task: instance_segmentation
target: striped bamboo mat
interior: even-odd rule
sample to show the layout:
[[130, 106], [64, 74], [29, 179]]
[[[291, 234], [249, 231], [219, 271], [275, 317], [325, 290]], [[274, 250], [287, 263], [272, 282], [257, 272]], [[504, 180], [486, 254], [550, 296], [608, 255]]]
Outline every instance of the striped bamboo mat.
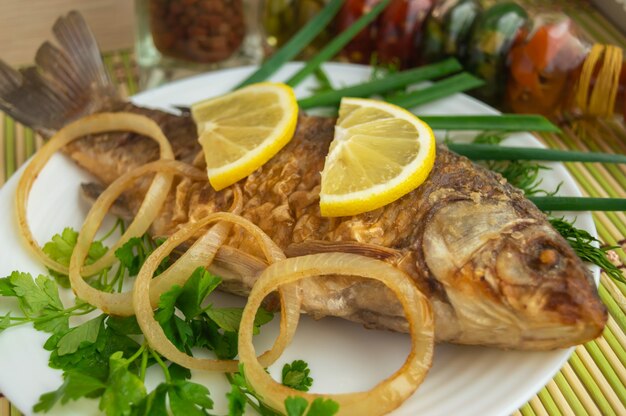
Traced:
[[[600, 295], [610, 311], [608, 324], [600, 338], [577, 348], [570, 360], [540, 392], [514, 414], [517, 415], [626, 415], [626, 285], [615, 283], [603, 273], [599, 290]], [[606, 120], [583, 129], [565, 128], [562, 134], [546, 134], [539, 137], [550, 147], [557, 148], [609, 152], [626, 154], [626, 128], [623, 122], [616, 120]], [[0, 186], [42, 143], [41, 139], [29, 129], [0, 114]], [[566, 165], [578, 182], [584, 194], [599, 197], [626, 197], [626, 167], [622, 165], [610, 165], [571, 163]], [[574, 18], [588, 36], [598, 42], [617, 44], [626, 48], [626, 38], [621, 34], [591, 7], [576, 1], [576, 8], [563, 3], [564, 11]], [[621, 264], [626, 263], [626, 212], [595, 213], [594, 217], [600, 237], [606, 245], [622, 245], [616, 252]], [[131, 51], [122, 51], [105, 55], [105, 63], [123, 94], [131, 95], [137, 91], [137, 71]], [[21, 414], [5, 399], [0, 397], [0, 416], [15, 416]]]

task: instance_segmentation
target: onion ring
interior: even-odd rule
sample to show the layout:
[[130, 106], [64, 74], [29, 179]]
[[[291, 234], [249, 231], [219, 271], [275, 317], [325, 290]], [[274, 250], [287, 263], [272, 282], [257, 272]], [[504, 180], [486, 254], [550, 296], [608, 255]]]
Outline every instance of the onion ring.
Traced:
[[[421, 383], [431, 365], [434, 346], [434, 324], [432, 310], [426, 297], [420, 293], [408, 276], [396, 268], [384, 262], [359, 255], [344, 253], [325, 253], [287, 259], [269, 266], [257, 280], [248, 298], [240, 324], [238, 348], [240, 361], [243, 363], [245, 376], [250, 386], [262, 399], [264, 403], [277, 410], [286, 413], [284, 402], [289, 396], [298, 396], [306, 399], [310, 402], [317, 398], [330, 398], [339, 403], [339, 415], [373, 415], [384, 414], [396, 408], [414, 392]], [[292, 389], [274, 381], [257, 359], [252, 341], [252, 330], [256, 313], [263, 299], [270, 293], [282, 285], [289, 284], [303, 278], [323, 275], [341, 275], [360, 276], [381, 281], [393, 291], [401, 302], [408, 321], [412, 341], [411, 351], [402, 367], [391, 376], [368, 391], [349, 394], [311, 394]]]
[[[220, 246], [224, 241], [228, 232], [224, 232], [227, 222], [241, 226], [245, 229], [256, 239], [268, 261], [272, 263], [286, 259], [283, 252], [261, 229], [249, 221], [235, 214], [222, 212], [210, 214], [194, 223], [188, 224], [171, 236], [146, 259], [136, 279], [133, 289], [133, 304], [137, 320], [145, 338], [152, 348], [171, 361], [188, 368], [209, 371], [234, 372], [238, 370], [238, 360], [228, 360], [199, 359], [182, 352], [173, 344], [169, 341], [159, 323], [154, 319], [153, 308], [145, 294], [149, 292], [154, 272], [164, 258], [177, 246], [192, 236], [200, 229], [212, 223], [219, 222], [205, 234], [206, 239], [215, 242], [210, 249], [211, 261]], [[297, 326], [300, 312], [300, 302], [295, 285], [286, 285], [279, 288], [281, 303], [281, 314], [280, 333], [272, 348], [261, 355], [259, 359], [265, 365], [269, 365], [279, 357], [290, 342]], [[195, 251], [196, 241], [189, 251]]]
[[[117, 293], [104, 292], [91, 286], [83, 279], [81, 272], [85, 269], [83, 265], [94, 237], [110, 207], [121, 194], [138, 178], [148, 173], [157, 172], [170, 175], [179, 174], [197, 180], [206, 180], [205, 173], [185, 163], [172, 160], [161, 160], [146, 164], [124, 174], [114, 181], [98, 198], [91, 208], [79, 233], [75, 247], [70, 260], [69, 277], [72, 288], [77, 297], [102, 310], [108, 314], [120, 316], [130, 316], [134, 314], [131, 292]], [[203, 265], [202, 250], [208, 250], [213, 242], [200, 239], [196, 251], [184, 254], [183, 258], [187, 259], [194, 257], [196, 266], [190, 269], [181, 267], [185, 262], [176, 267], [169, 268], [154, 280], [150, 296], [153, 306], [157, 305], [161, 294], [169, 289], [173, 284], [183, 284], [195, 267]], [[157, 209], [152, 215], [144, 214], [144, 217], [136, 217], [134, 223], [138, 225], [135, 230], [147, 230], [159, 210]], [[241, 210], [241, 193], [238, 187], [234, 187], [233, 209]]]
[[[46, 267], [62, 274], [68, 274], [70, 269], [48, 257], [36, 241], [28, 224], [27, 217], [27, 207], [29, 195], [35, 180], [53, 154], [72, 141], [86, 135], [103, 133], [113, 131], [129, 131], [150, 137], [157, 142], [159, 146], [161, 159], [175, 159], [169, 142], [155, 122], [145, 116], [124, 112], [118, 113], [101, 113], [87, 116], [69, 124], [57, 132], [35, 155], [29, 163], [19, 181], [16, 196], [16, 209], [19, 229], [28, 247]], [[84, 267], [81, 271], [81, 275], [88, 276], [93, 275], [103, 269], [112, 265], [115, 261], [114, 252], [131, 238], [143, 235], [147, 229], [143, 229], [148, 218], [156, 216], [167, 195], [172, 182], [172, 175], [164, 173], [157, 173], [154, 178], [138, 211], [136, 218], [116, 243], [98, 260], [92, 264]]]

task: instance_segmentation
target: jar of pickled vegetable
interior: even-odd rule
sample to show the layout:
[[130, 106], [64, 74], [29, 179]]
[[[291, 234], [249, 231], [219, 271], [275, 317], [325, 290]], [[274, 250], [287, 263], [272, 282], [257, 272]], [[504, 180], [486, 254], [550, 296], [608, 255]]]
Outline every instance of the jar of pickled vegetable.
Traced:
[[379, 62], [405, 68], [423, 63], [420, 57], [422, 44], [424, 22], [434, 4], [434, 0], [392, 0], [380, 17], [377, 32], [377, 53]]
[[[274, 49], [280, 48], [301, 28], [312, 18], [324, 8], [329, 0], [264, 0], [262, 20], [268, 46]], [[332, 29], [329, 24], [304, 50], [298, 58], [305, 59], [313, 55], [329, 41], [332, 35]]]
[[486, 81], [486, 85], [474, 93], [478, 98], [492, 105], [497, 105], [502, 102], [505, 94], [507, 78], [507, 57], [512, 45], [522, 38], [529, 19], [528, 15], [522, 7], [512, 2], [506, 2], [496, 4], [488, 9], [477, 19], [468, 45], [469, 47], [464, 64], [466, 70]]
[[256, 0], [136, 0], [137, 24], [137, 57], [140, 68], [160, 69], [169, 72], [175, 69], [203, 70], [258, 62], [262, 59], [263, 49], [260, 41], [258, 21], [261, 3]]
[[482, 12], [482, 8], [479, 0], [443, 0], [437, 2], [425, 24], [423, 44], [421, 56], [425, 63], [437, 62], [447, 57], [455, 57], [460, 60], [466, 60], [469, 42], [475, 22]]
[[[376, 43], [376, 34], [378, 29], [377, 22], [374, 21], [355, 36], [342, 50], [341, 56], [351, 62], [367, 64], [371, 62], [373, 52], [374, 54]], [[335, 24], [337, 32], [342, 32], [348, 28], [362, 16], [370, 11], [381, 0], [346, 0], [339, 12], [336, 18]]]
[[[538, 113], [550, 116], [580, 110], [575, 102], [580, 89], [581, 76], [584, 70], [585, 63], [592, 51], [592, 44], [585, 39], [571, 19], [563, 14], [542, 13], [535, 16], [532, 27], [525, 35], [523, 41], [516, 43], [508, 53], [509, 69], [509, 76], [507, 84], [506, 103], [511, 110], [522, 113]], [[601, 56], [588, 70], [588, 95], [590, 99], [599, 84], [598, 77], [612, 77], [613, 81], [605, 82], [604, 91], [598, 91], [601, 95], [596, 99], [605, 109], [604, 113], [624, 112], [626, 108], [626, 66], [621, 59], [612, 63], [606, 62], [606, 56]], [[606, 65], [613, 65], [617, 68], [607, 68], [609, 74], [602, 74], [602, 68]], [[595, 108], [589, 108], [591, 114], [598, 107], [596, 103]]]

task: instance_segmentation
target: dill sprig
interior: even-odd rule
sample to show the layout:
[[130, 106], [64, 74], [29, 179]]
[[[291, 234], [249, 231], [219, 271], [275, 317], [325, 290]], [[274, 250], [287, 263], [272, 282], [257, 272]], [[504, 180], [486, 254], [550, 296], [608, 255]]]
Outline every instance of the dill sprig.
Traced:
[[607, 256], [608, 251], [618, 248], [618, 246], [595, 247], [594, 243], [601, 244], [601, 242], [586, 231], [575, 227], [572, 222], [569, 222], [562, 218], [553, 217], [548, 219], [551, 224], [567, 241], [581, 259], [597, 265], [611, 278], [622, 283], [626, 283], [626, 279], [619, 267], [610, 262]]
[[[552, 196], [556, 194], [560, 188], [562, 182], [552, 191], [541, 190], [542, 180], [539, 172], [552, 169], [550, 167], [531, 161], [517, 160], [519, 161], [486, 161], [482, 164], [489, 169], [500, 174], [513, 186], [523, 191], [526, 196], [543, 195], [548, 196]], [[504, 140], [506, 136], [504, 132], [492, 131], [486, 131], [479, 134], [474, 138], [473, 143], [498, 145]]]
[[506, 133], [499, 131], [483, 131], [474, 137], [473, 143], [478, 144], [486, 144], [497, 145], [501, 143], [506, 137]]
[[485, 163], [487, 168], [502, 175], [510, 184], [523, 191], [526, 196], [540, 195], [551, 196], [555, 196], [562, 184], [562, 182], [552, 191], [548, 191], [541, 189], [542, 181], [540, 177], [540, 171], [549, 170], [552, 168], [533, 162], [525, 161], [489, 161]]

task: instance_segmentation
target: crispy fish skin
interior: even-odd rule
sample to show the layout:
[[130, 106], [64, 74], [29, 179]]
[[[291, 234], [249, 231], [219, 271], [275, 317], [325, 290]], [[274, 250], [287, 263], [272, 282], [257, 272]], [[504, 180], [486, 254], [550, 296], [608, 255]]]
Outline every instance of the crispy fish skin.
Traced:
[[[239, 184], [245, 197], [242, 215], [262, 228], [290, 256], [329, 251], [348, 251], [389, 261], [408, 274], [434, 305], [437, 340], [514, 349], [553, 349], [579, 344], [599, 336], [608, 317], [587, 269], [566, 242], [549, 224], [544, 215], [501, 177], [439, 146], [435, 165], [427, 181], [417, 189], [385, 207], [353, 217], [323, 218], [319, 211], [320, 173], [333, 133], [335, 119], [301, 116], [294, 139], [276, 156]], [[388, 289], [378, 283], [355, 277], [331, 277], [306, 280], [300, 286], [305, 311], [315, 317], [337, 316], [373, 327], [406, 332], [407, 326], [399, 303]], [[65, 153], [107, 185], [124, 172], [158, 157], [157, 147], [151, 140], [128, 133], [113, 133], [79, 140], [66, 147]], [[158, 219], [150, 231], [155, 236], [169, 236], [185, 223], [228, 208], [233, 190], [214, 191], [206, 181], [196, 182], [186, 179], [177, 180]], [[177, 158], [202, 167], [194, 124], [188, 115], [176, 115], [123, 103], [103, 87], [92, 91], [93, 102], [86, 111], [131, 111], [145, 114], [157, 122], [170, 140]], [[224, 278], [224, 290], [246, 296], [265, 264], [253, 240], [235, 227], [226, 245], [221, 248], [211, 269]], [[43, 131], [50, 131], [86, 112], [78, 109], [63, 112], [60, 121], [41, 109], [45, 117], [32, 118], [32, 102], [28, 108], [18, 102], [6, 104], [10, 98], [37, 88], [40, 83], [26, 82], [4, 65], [0, 65], [0, 106], [11, 115]], [[51, 76], [57, 84], [69, 83], [68, 73], [52, 74], [60, 54], [48, 52], [39, 62], [40, 74], [24, 74], [24, 78]], [[137, 208], [149, 177], [124, 197], [129, 215]], [[94, 58], [67, 48], [70, 64], [80, 67], [82, 60]], [[78, 16], [72, 13], [54, 27], [76, 28]], [[90, 36], [83, 29], [72, 32], [75, 36]]]

